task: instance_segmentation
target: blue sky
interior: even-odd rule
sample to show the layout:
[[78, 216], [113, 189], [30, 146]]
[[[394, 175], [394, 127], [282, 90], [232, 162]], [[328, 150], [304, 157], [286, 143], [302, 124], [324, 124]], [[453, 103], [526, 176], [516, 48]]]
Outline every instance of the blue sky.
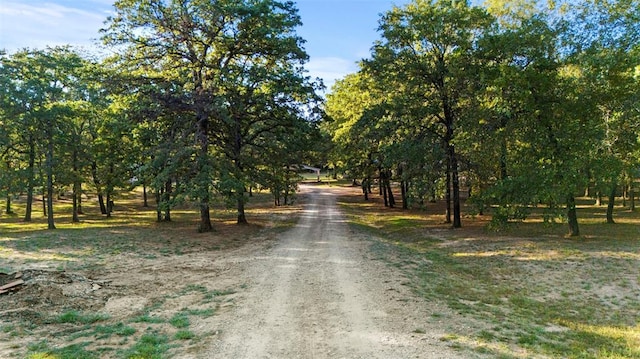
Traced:
[[[369, 51], [374, 41], [380, 37], [376, 31], [378, 24], [379, 14], [391, 9], [393, 5], [405, 5], [409, 0], [296, 0], [297, 6], [304, 25], [298, 29], [298, 34], [307, 40], [305, 47], [311, 59], [307, 66], [311, 75], [323, 78], [328, 88], [338, 78], [357, 70], [356, 62], [369, 55]], [[113, 0], [0, 0], [0, 47], [12, 52], [25, 47], [33, 48], [69, 44], [91, 50], [94, 42], [99, 36], [98, 32], [107, 16], [111, 13]]]

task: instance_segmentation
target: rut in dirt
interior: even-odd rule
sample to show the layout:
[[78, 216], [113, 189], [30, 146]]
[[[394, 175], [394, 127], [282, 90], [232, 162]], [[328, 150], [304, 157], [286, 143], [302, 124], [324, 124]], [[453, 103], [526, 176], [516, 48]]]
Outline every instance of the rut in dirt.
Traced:
[[231, 358], [449, 358], [458, 356], [439, 343], [440, 333], [427, 333], [419, 337], [413, 333], [417, 313], [412, 308], [391, 295], [387, 276], [380, 267], [387, 271], [389, 267], [365, 257], [367, 245], [360, 239], [354, 238], [336, 204], [336, 194], [331, 189], [307, 187], [303, 190], [307, 202], [298, 224], [291, 230], [285, 233], [273, 248], [247, 262], [247, 277], [251, 279], [245, 297], [239, 300], [235, 311], [231, 313], [226, 327], [207, 353], [210, 357]]

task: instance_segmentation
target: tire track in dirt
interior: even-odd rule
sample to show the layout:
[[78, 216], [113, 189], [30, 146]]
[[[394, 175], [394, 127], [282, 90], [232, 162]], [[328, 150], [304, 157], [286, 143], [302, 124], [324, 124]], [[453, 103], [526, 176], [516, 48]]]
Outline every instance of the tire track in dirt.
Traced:
[[383, 264], [366, 258], [366, 243], [351, 235], [336, 205], [336, 194], [330, 190], [317, 188], [305, 188], [307, 203], [298, 224], [291, 230], [285, 233], [274, 247], [242, 263], [241, 280], [249, 284], [245, 293], [237, 299], [236, 308], [226, 313], [221, 313], [222, 330], [203, 357], [228, 358], [453, 358], [462, 357], [439, 340], [443, 333], [434, 327], [423, 335], [412, 332], [418, 327], [428, 329], [424, 303], [412, 297], [408, 290], [400, 285], [402, 277]]

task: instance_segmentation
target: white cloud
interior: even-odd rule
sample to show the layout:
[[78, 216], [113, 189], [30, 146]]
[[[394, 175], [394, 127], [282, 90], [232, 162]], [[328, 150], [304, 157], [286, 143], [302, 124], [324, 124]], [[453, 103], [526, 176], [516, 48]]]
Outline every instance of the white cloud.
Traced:
[[346, 59], [335, 57], [321, 57], [317, 58], [311, 58], [306, 67], [310, 74], [313, 78], [318, 77], [323, 79], [324, 84], [329, 91], [337, 80], [342, 78], [348, 74], [353, 73], [358, 71], [357, 63]]
[[33, 48], [70, 44], [76, 46], [92, 47], [95, 39], [99, 37], [98, 30], [103, 26], [103, 22], [106, 18], [110, 3], [102, 2], [96, 4], [91, 11], [62, 5], [50, 2], [31, 2], [26, 4], [21, 2], [3, 0], [0, 10], [0, 47], [12, 52], [26, 47]]

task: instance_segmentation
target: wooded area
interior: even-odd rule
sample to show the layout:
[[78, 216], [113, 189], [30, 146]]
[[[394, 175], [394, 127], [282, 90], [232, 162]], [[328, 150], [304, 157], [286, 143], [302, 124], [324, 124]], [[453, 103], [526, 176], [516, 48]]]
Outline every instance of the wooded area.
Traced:
[[305, 67], [308, 57], [296, 29], [302, 22], [293, 3], [273, 0], [244, 1], [220, 0], [160, 1], [116, 0], [114, 15], [106, 20], [101, 39], [113, 55], [95, 60], [68, 47], [26, 50], [0, 56], [0, 192], [6, 200], [6, 213], [12, 213], [12, 200], [21, 194], [26, 200], [25, 221], [31, 221], [34, 198], [41, 193], [50, 230], [55, 228], [53, 202], [58, 193], [72, 192], [74, 222], [82, 217], [82, 193], [95, 193], [104, 216], [110, 216], [119, 193], [141, 185], [155, 197], [158, 221], [171, 220], [171, 207], [187, 202], [196, 205], [200, 215], [199, 231], [211, 231], [210, 206], [219, 197], [237, 208], [237, 223], [247, 223], [243, 208], [253, 187], [270, 188], [277, 204], [295, 190], [297, 177], [290, 168], [297, 164], [322, 165], [362, 183], [365, 199], [376, 179], [387, 205], [394, 206], [392, 184], [399, 184], [403, 207], [419, 206], [442, 197], [447, 202], [446, 222], [462, 227], [461, 190], [468, 192], [468, 202], [478, 214], [490, 209], [496, 224], [524, 219], [532, 206], [547, 207], [550, 219], [562, 216], [568, 220], [571, 235], [579, 235], [576, 197], [585, 193], [597, 199], [608, 196], [607, 221], [612, 223], [615, 196], [626, 194], [634, 210], [634, 180], [639, 177], [640, 75], [640, 3], [636, 0], [585, 0], [565, 3], [491, 0], [481, 7], [462, 1], [415, 1], [382, 14], [379, 25], [381, 39], [372, 46], [371, 56], [360, 63], [360, 71], [345, 77], [322, 99], [320, 81], [309, 78]]

